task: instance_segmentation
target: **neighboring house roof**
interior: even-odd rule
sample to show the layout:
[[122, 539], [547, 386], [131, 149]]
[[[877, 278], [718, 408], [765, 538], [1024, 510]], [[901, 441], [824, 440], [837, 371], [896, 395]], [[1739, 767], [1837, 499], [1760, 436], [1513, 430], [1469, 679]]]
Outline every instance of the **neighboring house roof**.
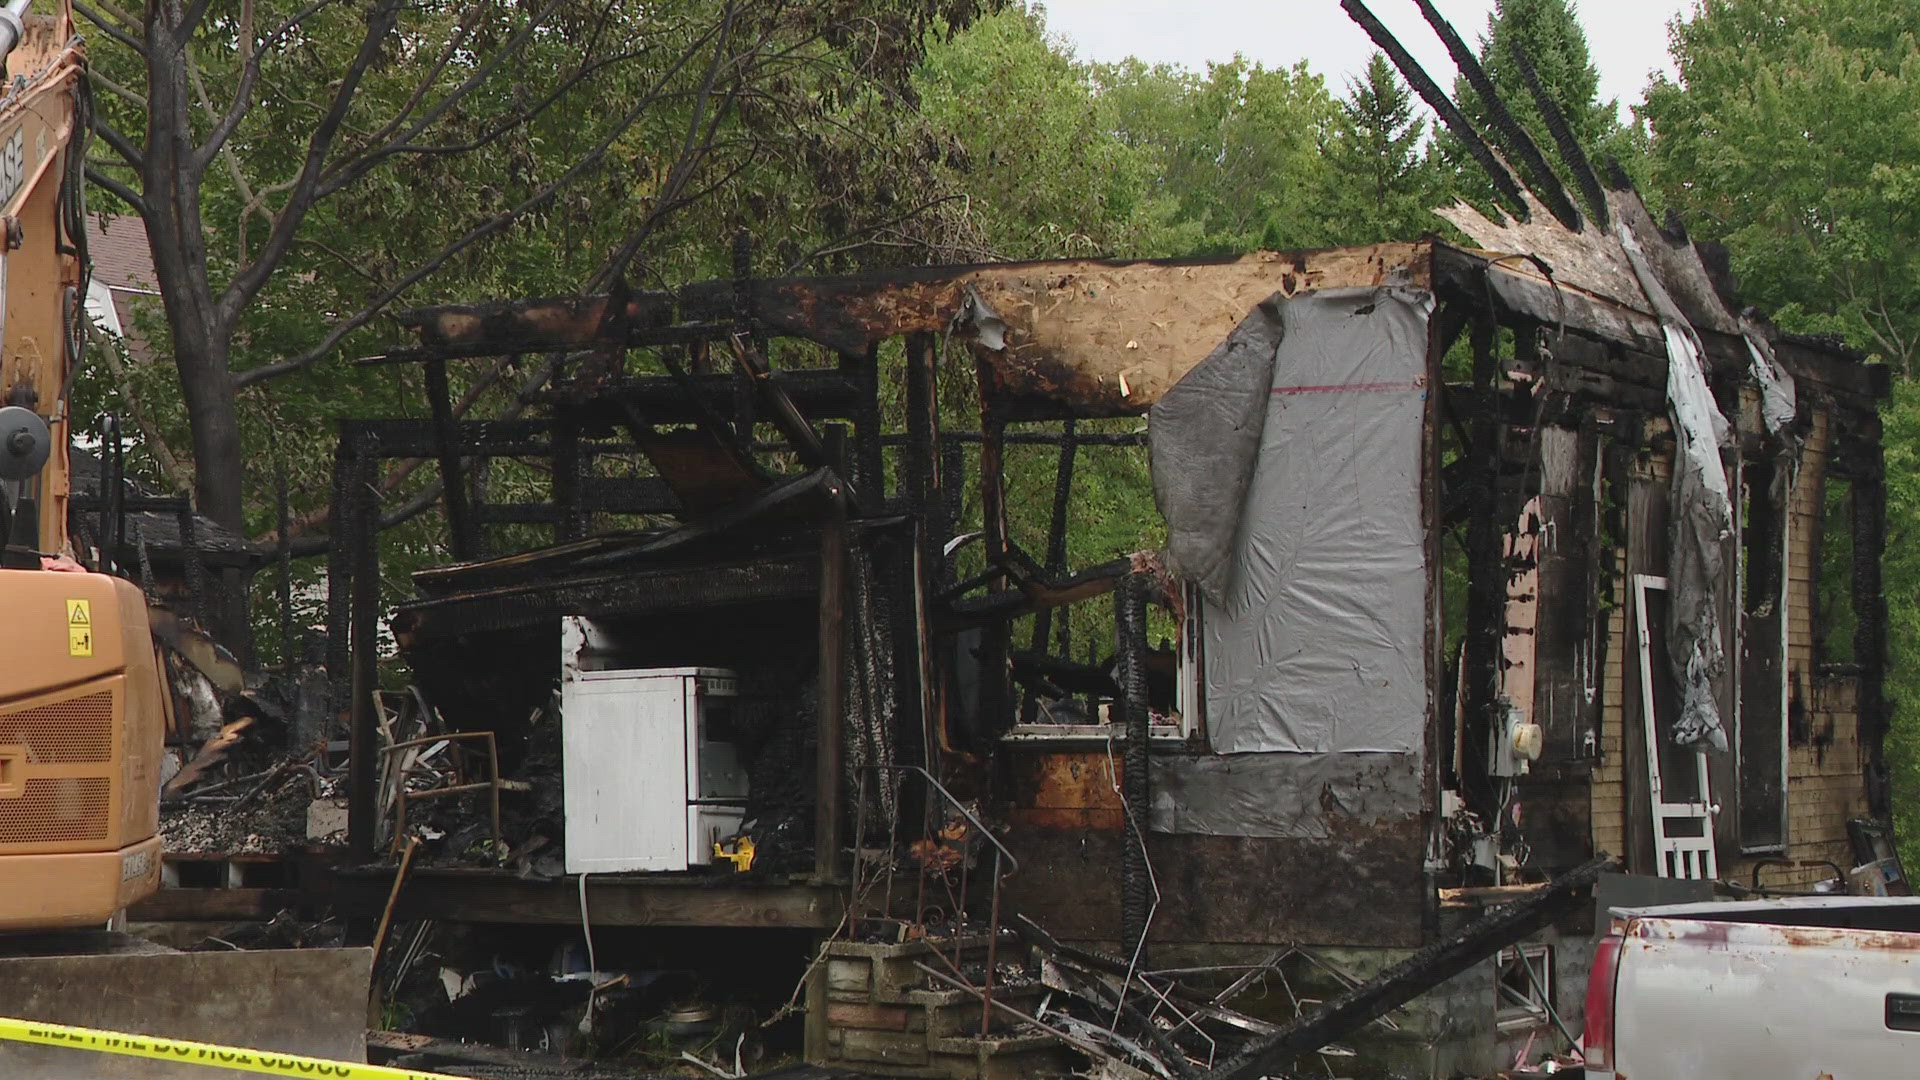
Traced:
[[153, 293], [159, 290], [144, 222], [136, 215], [91, 216], [87, 220], [88, 249], [96, 279], [115, 289]]
[[135, 363], [152, 359], [155, 349], [135, 325], [134, 313], [139, 304], [157, 302], [158, 284], [144, 222], [136, 215], [91, 216], [86, 221], [88, 253], [92, 268], [87, 308], [97, 324], [122, 339]]

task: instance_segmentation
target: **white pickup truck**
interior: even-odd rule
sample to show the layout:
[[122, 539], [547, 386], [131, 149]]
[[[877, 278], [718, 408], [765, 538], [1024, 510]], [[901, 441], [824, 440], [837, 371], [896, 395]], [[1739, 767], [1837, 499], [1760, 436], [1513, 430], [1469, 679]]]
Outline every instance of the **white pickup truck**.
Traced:
[[1587, 1080], [1771, 1080], [1861, 1080], [1920, 1075], [1920, 898], [1848, 896], [1615, 909], [1609, 934], [1597, 945], [1586, 1001], [1584, 1051]]

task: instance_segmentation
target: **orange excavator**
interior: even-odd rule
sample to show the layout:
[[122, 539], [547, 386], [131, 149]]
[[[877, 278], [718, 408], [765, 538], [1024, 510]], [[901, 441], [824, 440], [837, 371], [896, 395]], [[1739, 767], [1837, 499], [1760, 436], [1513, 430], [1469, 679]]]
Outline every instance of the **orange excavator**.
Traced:
[[0, 48], [8, 76], [0, 98], [0, 492], [0, 839], [0, 930], [95, 926], [159, 888], [161, 859], [157, 826], [162, 742], [172, 704], [141, 589], [123, 578], [84, 570], [68, 534], [71, 379], [84, 341], [86, 273], [82, 163], [87, 62], [66, 0], [51, 14], [27, 14], [28, 0], [13, 0], [0, 10]]
[[[109, 928], [116, 915], [160, 888], [162, 859], [158, 822], [164, 736], [175, 706], [159, 641], [205, 673], [175, 621], [152, 618], [142, 589], [105, 569], [110, 560], [100, 552], [79, 550], [69, 534], [71, 391], [87, 318], [83, 137], [89, 125], [86, 60], [67, 0], [41, 0], [49, 9], [29, 15], [28, 0], [0, 0], [0, 51], [7, 79], [0, 86], [0, 1016], [363, 1061], [371, 950], [351, 948], [178, 953]], [[75, 1080], [126, 1074], [110, 1059], [66, 1048], [37, 1047], [0, 1038], [0, 1077]], [[201, 1077], [203, 1065], [147, 1062], [139, 1076]]]

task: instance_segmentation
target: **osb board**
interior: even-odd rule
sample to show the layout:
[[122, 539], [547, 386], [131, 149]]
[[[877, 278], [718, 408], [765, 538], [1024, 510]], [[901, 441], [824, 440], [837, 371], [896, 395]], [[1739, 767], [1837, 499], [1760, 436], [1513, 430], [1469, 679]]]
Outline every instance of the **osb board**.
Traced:
[[1589, 223], [1586, 229], [1575, 234], [1564, 227], [1528, 192], [1530, 220], [1522, 223], [1503, 216], [1497, 222], [1462, 201], [1434, 212], [1460, 229], [1479, 247], [1490, 252], [1537, 256], [1553, 268], [1554, 280], [1644, 311], [1647, 303], [1619, 242], [1610, 233]]
[[1187, 264], [1071, 262], [980, 268], [960, 277], [1006, 325], [1004, 350], [985, 350], [997, 388], [1010, 395], [1056, 398], [1071, 402], [1078, 411], [1117, 414], [1143, 412], [1205, 357], [1259, 304], [1269, 298], [1346, 287], [1397, 285], [1426, 289], [1430, 283], [1430, 245], [1396, 243], [1314, 252], [1256, 252], [1229, 261]]
[[[1538, 257], [1552, 268], [1554, 281], [1647, 313], [1652, 309], [1615, 232], [1588, 222], [1580, 233], [1566, 229], [1529, 192], [1530, 219], [1523, 223], [1504, 216], [1497, 222], [1462, 202], [1434, 211], [1466, 233], [1476, 245], [1489, 251]], [[1739, 329], [1719, 298], [1695, 247], [1689, 242], [1670, 244], [1659, 230], [1636, 193], [1629, 191], [1608, 192], [1609, 211], [1617, 224], [1625, 224], [1638, 239], [1650, 265], [1682, 313], [1696, 328], [1736, 334]], [[1513, 265], [1523, 273], [1529, 271], [1516, 261]]]

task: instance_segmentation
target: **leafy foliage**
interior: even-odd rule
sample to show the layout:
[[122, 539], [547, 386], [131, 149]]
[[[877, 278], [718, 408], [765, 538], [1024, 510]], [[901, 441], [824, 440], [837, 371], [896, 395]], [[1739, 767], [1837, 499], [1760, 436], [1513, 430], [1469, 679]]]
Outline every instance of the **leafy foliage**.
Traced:
[[1652, 167], [1656, 183], [1697, 232], [1727, 242], [1744, 292], [1790, 330], [1837, 333], [1875, 352], [1909, 376], [1920, 362], [1920, 164], [1920, 11], [1892, 0], [1838, 0], [1816, 4], [1799, 0], [1706, 0], [1696, 17], [1671, 28], [1679, 81], [1656, 80], [1644, 109], [1653, 131]]

